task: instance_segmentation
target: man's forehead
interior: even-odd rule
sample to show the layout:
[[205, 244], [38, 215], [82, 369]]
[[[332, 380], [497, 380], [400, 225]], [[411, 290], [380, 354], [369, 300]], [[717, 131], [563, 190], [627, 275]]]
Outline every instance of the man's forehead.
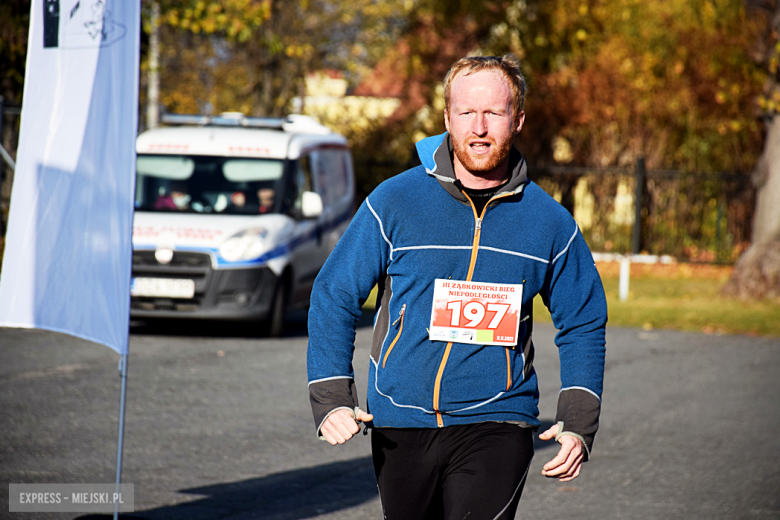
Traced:
[[494, 69], [484, 69], [477, 72], [468, 73], [464, 71], [455, 76], [452, 81], [451, 93], [452, 101], [455, 102], [459, 95], [469, 96], [469, 93], [488, 94], [494, 94], [500, 97], [509, 96], [511, 99], [511, 89], [508, 80], [501, 70]]
[[487, 68], [473, 71], [467, 69], [463, 69], [456, 74], [452, 80], [453, 84], [460, 79], [476, 79], [478, 78], [482, 81], [487, 81], [487, 78], [492, 77], [502, 80], [508, 83], [508, 80], [505, 74], [501, 69], [495, 68]]

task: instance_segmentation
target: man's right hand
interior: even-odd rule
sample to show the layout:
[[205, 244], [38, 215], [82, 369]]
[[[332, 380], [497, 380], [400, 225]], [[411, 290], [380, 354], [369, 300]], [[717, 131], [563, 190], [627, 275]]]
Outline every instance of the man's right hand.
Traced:
[[340, 409], [329, 415], [320, 428], [320, 433], [331, 445], [342, 444], [359, 432], [360, 428], [358, 423], [372, 421], [374, 416], [357, 408], [357, 417], [351, 411], [344, 409]]

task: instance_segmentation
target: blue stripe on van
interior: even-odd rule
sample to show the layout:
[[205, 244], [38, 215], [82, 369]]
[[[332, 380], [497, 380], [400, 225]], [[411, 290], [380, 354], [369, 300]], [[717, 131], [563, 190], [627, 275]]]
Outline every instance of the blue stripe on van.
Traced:
[[[176, 247], [175, 251], [196, 252], [208, 254], [216, 261], [216, 269], [254, 268], [262, 266], [271, 260], [290, 254], [305, 243], [316, 239], [319, 228], [323, 234], [339, 226], [351, 218], [353, 209], [349, 208], [332, 220], [320, 226], [316, 226], [309, 232], [280, 245], [255, 259], [244, 261], [227, 261], [219, 255], [218, 247], [202, 247], [192, 246]], [[133, 247], [138, 250], [154, 250], [156, 245], [146, 244], [138, 244]]]

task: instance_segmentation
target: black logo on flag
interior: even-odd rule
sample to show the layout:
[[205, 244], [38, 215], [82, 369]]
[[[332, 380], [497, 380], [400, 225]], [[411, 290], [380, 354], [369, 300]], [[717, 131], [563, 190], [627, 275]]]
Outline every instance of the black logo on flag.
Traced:
[[58, 47], [59, 33], [60, 4], [59, 0], [43, 0], [44, 14], [43, 18], [44, 28], [44, 48]]

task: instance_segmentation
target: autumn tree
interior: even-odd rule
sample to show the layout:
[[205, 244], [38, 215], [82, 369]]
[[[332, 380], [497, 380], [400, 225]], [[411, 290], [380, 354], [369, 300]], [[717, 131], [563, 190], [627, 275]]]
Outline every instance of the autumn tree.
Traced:
[[[642, 157], [648, 169], [749, 172], [759, 157], [762, 142], [761, 125], [756, 115], [756, 100], [763, 82], [763, 71], [754, 56], [755, 43], [762, 29], [762, 21], [746, 10], [743, 0], [672, 0], [661, 2], [630, 0], [553, 0], [516, 2], [506, 21], [496, 26], [484, 47], [494, 50], [513, 49], [523, 60], [529, 81], [528, 118], [518, 145], [533, 166], [631, 167]], [[700, 184], [694, 197], [685, 197], [672, 188], [680, 183], [654, 181], [647, 196], [654, 211], [647, 214], [647, 233], [652, 233], [654, 246], [679, 240], [679, 235], [700, 239], [709, 234], [716, 249], [716, 207], [708, 210], [705, 204], [718, 200], [735, 215], [749, 205], [749, 190], [728, 190], [722, 185]], [[588, 179], [589, 190], [599, 193], [599, 229], [595, 234], [603, 237], [613, 225], [605, 216], [612, 213], [619, 182], [612, 176]], [[568, 175], [551, 179], [564, 204], [572, 211], [578, 176]], [[729, 237], [746, 236], [742, 218], [726, 219]], [[630, 231], [612, 229], [617, 236], [629, 236]], [[747, 244], [742, 242], [734, 244], [735, 251]], [[679, 210], [689, 218], [679, 218]]]
[[724, 294], [738, 296], [744, 299], [779, 298], [780, 294], [780, 3], [776, 0], [751, 2], [751, 8], [761, 11], [767, 21], [762, 51], [763, 61], [767, 71], [767, 80], [759, 103], [763, 111], [766, 133], [763, 153], [751, 179], [758, 191], [751, 247], [740, 257], [730, 280], [723, 289]]
[[[383, 137], [387, 157], [404, 157], [417, 139], [443, 130], [440, 83], [446, 70], [456, 59], [470, 53], [495, 54], [516, 53], [529, 82], [526, 125], [517, 143], [532, 166], [563, 164], [597, 167], [633, 165], [637, 158], [644, 157], [648, 168], [671, 168], [696, 171], [749, 171], [761, 153], [761, 126], [756, 117], [755, 101], [764, 77], [752, 53], [761, 22], [747, 13], [741, 0], [671, 0], [663, 3], [634, 0], [519, 0], [470, 2], [418, 0], [410, 14], [406, 31], [355, 93], [373, 95], [392, 94], [404, 100], [390, 124], [394, 130], [377, 134], [378, 145]], [[560, 143], [568, 152], [555, 154]]]
[[[512, 50], [522, 59], [529, 81], [528, 107], [547, 128], [540, 130], [544, 146], [551, 147], [554, 134], [567, 140], [573, 149], [569, 160], [576, 164], [594, 166], [631, 165], [637, 157], [645, 157], [649, 168], [676, 168], [690, 170], [745, 170], [753, 166], [760, 150], [761, 130], [755, 116], [755, 100], [761, 88], [761, 73], [751, 53], [761, 25], [747, 14], [741, 0], [672, 0], [660, 3], [635, 0], [556, 0], [515, 2], [515, 14], [494, 28], [484, 48], [497, 52]], [[539, 159], [551, 158], [551, 149], [536, 151]]]
[[290, 112], [292, 99], [304, 97], [304, 80], [307, 73], [327, 66], [337, 68], [349, 74], [359, 74], [367, 68], [386, 42], [392, 42], [405, 12], [404, 1], [374, 2], [370, 0], [339, 1], [331, 0], [227, 0], [219, 3], [191, 0], [161, 0], [163, 90], [160, 101], [171, 111], [189, 112], [237, 110], [255, 116], [279, 116]]

